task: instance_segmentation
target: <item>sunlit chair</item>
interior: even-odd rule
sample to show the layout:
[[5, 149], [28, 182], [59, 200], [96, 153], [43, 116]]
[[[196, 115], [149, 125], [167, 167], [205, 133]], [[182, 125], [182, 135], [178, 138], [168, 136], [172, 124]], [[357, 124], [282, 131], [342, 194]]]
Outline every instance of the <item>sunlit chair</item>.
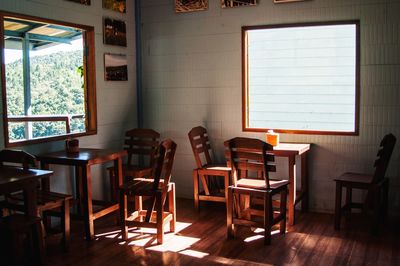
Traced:
[[[224, 164], [217, 164], [214, 162], [212, 149], [208, 137], [207, 130], [203, 127], [199, 126], [191, 129], [188, 135], [196, 162], [197, 168], [193, 170], [194, 198], [194, 205], [196, 209], [199, 209], [199, 201], [203, 201], [226, 202], [227, 194], [227, 189], [230, 183], [230, 179], [231, 169]], [[223, 177], [224, 188], [222, 192], [219, 188], [219, 180], [214, 177]], [[199, 192], [199, 180], [201, 183], [204, 191]]]
[[[152, 171], [150, 178], [136, 178], [123, 184], [120, 188], [120, 214], [122, 238], [127, 241], [128, 235], [128, 226], [153, 228], [157, 229], [157, 244], [163, 244], [164, 226], [169, 223], [171, 233], [175, 231], [176, 214], [175, 207], [175, 184], [170, 181], [172, 168], [176, 149], [176, 145], [172, 140], [167, 139], [160, 144]], [[135, 211], [128, 215], [127, 204], [127, 196], [135, 196]], [[143, 209], [142, 201], [143, 197], [149, 198], [149, 204], [146, 210]], [[165, 204], [168, 197], [168, 206], [165, 211]]]
[[[139, 178], [147, 176], [151, 173], [152, 163], [153, 163], [157, 148], [159, 144], [160, 134], [152, 129], [138, 128], [129, 130], [125, 133], [124, 150], [127, 150], [128, 155], [127, 160], [125, 164], [123, 164], [122, 171], [123, 177], [127, 180], [134, 178]], [[111, 194], [113, 198], [116, 198], [117, 187], [115, 183], [115, 172], [114, 167], [108, 168], [110, 180], [110, 184]]]
[[[387, 214], [389, 179], [385, 177], [386, 172], [396, 141], [396, 137], [392, 134], [387, 134], [382, 140], [380, 144], [380, 148], [377, 154], [377, 158], [374, 163], [375, 172], [371, 175], [358, 173], [345, 173], [334, 180], [336, 183], [335, 219], [335, 229], [340, 229], [341, 218], [344, 213], [347, 217], [351, 211], [352, 208], [360, 208], [366, 213], [371, 209], [373, 214], [372, 223], [372, 232], [376, 233], [379, 225], [379, 221], [384, 219]], [[353, 202], [352, 197], [352, 193], [353, 189], [359, 189], [368, 191], [364, 203]], [[342, 188], [346, 188], [345, 206], [342, 206]]]
[[[73, 196], [60, 193], [58, 193], [39, 188], [37, 192], [37, 203], [38, 215], [42, 217], [49, 215], [60, 217], [61, 223], [61, 230], [63, 235], [62, 242], [64, 249], [68, 251], [70, 236], [70, 201]], [[20, 165], [24, 167], [35, 166], [35, 157], [27, 152], [18, 150], [2, 150], [0, 153], [0, 164], [3, 165], [9, 164], [14, 165]], [[24, 209], [23, 203], [24, 197], [23, 193], [20, 192], [15, 194], [7, 195], [6, 202], [3, 202], [3, 207], [16, 211], [23, 211]]]
[[[227, 150], [227, 157], [232, 168], [233, 183], [228, 189], [227, 212], [227, 228], [228, 238], [233, 238], [237, 225], [256, 227], [264, 229], [264, 244], [271, 244], [271, 229], [273, 225], [280, 223], [280, 233], [284, 234], [286, 230], [286, 210], [288, 183], [288, 180], [271, 180], [269, 176], [269, 172], [275, 172], [274, 155], [268, 152], [274, 147], [258, 139], [236, 137], [224, 143]], [[273, 201], [272, 196], [279, 194], [279, 202], [278, 209], [274, 211]]]

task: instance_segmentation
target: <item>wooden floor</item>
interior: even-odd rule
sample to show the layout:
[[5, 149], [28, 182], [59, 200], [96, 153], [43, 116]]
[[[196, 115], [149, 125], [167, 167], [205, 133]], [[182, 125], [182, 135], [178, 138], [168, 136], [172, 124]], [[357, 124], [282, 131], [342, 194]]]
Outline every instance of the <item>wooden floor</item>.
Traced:
[[121, 240], [118, 227], [115, 222], [115, 217], [104, 217], [95, 223], [96, 241], [88, 242], [83, 239], [83, 222], [74, 221], [72, 227], [71, 246], [69, 252], [62, 252], [58, 244], [59, 236], [52, 236], [47, 239], [47, 253], [48, 265], [192, 265], [304, 265], [400, 265], [400, 238], [399, 221], [390, 221], [378, 236], [374, 237], [369, 234], [366, 220], [361, 220], [361, 226], [355, 226], [355, 221], [349, 225], [351, 230], [334, 231], [333, 226], [333, 216], [328, 214], [304, 213], [298, 213], [298, 223], [293, 227], [289, 227], [286, 235], [274, 235], [270, 246], [263, 246], [262, 232], [253, 232], [246, 228], [239, 230], [235, 240], [226, 240], [226, 217], [224, 205], [203, 204], [200, 214], [193, 210], [192, 201], [178, 199], [177, 206], [177, 215], [178, 229], [176, 234], [168, 233], [165, 237], [164, 245], [156, 245], [154, 237], [145, 230], [141, 232], [131, 231], [131, 239], [126, 243]]

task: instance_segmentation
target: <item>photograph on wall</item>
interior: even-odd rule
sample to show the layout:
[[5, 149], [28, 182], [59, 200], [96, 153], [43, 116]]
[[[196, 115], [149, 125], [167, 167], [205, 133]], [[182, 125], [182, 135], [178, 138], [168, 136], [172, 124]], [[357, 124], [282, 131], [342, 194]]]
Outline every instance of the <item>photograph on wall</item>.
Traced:
[[126, 30], [126, 24], [124, 21], [111, 19], [112, 18], [105, 18], [104, 21], [104, 44], [123, 46], [127, 47]]
[[175, 0], [175, 12], [179, 13], [188, 12], [198, 11], [207, 10], [208, 8], [208, 0]]
[[117, 11], [122, 13], [126, 13], [126, 0], [103, 0], [103, 8], [108, 9], [112, 9], [110, 10]]
[[307, 1], [305, 0], [274, 0], [274, 3], [285, 3], [294, 2]]
[[257, 1], [259, 0], [221, 0], [221, 7], [224, 8], [238, 7], [245, 6], [253, 6], [257, 5]]
[[66, 0], [68, 1], [82, 4], [87, 5], [91, 5], [91, 0]]
[[127, 81], [128, 79], [127, 57], [126, 55], [118, 54], [114, 54], [106, 53], [105, 55], [104, 53], [104, 58], [105, 80], [108, 81]]

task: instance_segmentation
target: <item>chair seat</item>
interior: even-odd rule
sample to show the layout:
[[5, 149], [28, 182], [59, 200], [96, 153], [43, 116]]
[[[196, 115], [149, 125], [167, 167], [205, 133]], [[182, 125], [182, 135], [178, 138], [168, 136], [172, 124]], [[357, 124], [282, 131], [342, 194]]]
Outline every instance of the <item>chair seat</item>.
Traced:
[[348, 172], [343, 174], [339, 177], [334, 179], [336, 181], [347, 182], [356, 183], [360, 183], [367, 184], [372, 183], [373, 176], [372, 175]]
[[[266, 187], [265, 180], [257, 179], [243, 178], [237, 181], [237, 187], [251, 188], [254, 189], [266, 189]], [[288, 185], [290, 183], [286, 180], [270, 180], [270, 188], [273, 189], [277, 189], [284, 186]]]
[[[154, 184], [154, 179], [138, 178], [137, 178], [127, 182], [120, 186], [120, 190], [124, 192], [125, 194], [129, 195], [150, 196], [154, 194], [153, 186]], [[160, 180], [159, 185], [159, 189], [161, 189], [164, 185], [164, 180]], [[170, 186], [171, 182], [169, 185]]]
[[[39, 190], [37, 192], [37, 205], [39, 210], [42, 211], [54, 208], [55, 203], [56, 204], [60, 206], [61, 206], [62, 202], [66, 200], [71, 200], [73, 196], [69, 195], [55, 192]], [[20, 193], [13, 194], [7, 197], [10, 199], [23, 203], [23, 201], [24, 197], [22, 192], [18, 192]]]
[[231, 171], [231, 168], [226, 166], [227, 165], [219, 164], [214, 164], [210, 165], [205, 165], [204, 167], [196, 169], [199, 170], [216, 171]]

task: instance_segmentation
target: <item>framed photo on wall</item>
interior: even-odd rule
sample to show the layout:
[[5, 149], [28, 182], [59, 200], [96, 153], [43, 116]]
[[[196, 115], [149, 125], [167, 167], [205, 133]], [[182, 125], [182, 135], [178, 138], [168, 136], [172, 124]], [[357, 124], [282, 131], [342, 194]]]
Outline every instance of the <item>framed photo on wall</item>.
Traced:
[[221, 0], [221, 7], [224, 8], [238, 7], [245, 6], [253, 6], [257, 5], [257, 0]]
[[87, 5], [91, 5], [91, 0], [66, 0], [68, 1], [82, 4]]
[[178, 13], [190, 12], [197, 11], [207, 10], [208, 8], [208, 0], [175, 0], [175, 12]]
[[104, 18], [104, 26], [103, 30], [104, 38], [104, 44], [123, 46], [127, 47], [126, 30], [126, 24], [124, 21], [112, 19], [110, 18]]
[[274, 0], [274, 3], [286, 3], [293, 2], [308, 1], [306, 0]]
[[126, 55], [121, 54], [117, 54], [105, 53], [104, 56], [104, 68], [105, 72], [104, 75], [104, 79], [107, 81], [127, 81], [128, 79], [127, 57]]
[[103, 0], [103, 8], [108, 9], [115, 11], [117, 11], [122, 13], [126, 13], [126, 0]]

